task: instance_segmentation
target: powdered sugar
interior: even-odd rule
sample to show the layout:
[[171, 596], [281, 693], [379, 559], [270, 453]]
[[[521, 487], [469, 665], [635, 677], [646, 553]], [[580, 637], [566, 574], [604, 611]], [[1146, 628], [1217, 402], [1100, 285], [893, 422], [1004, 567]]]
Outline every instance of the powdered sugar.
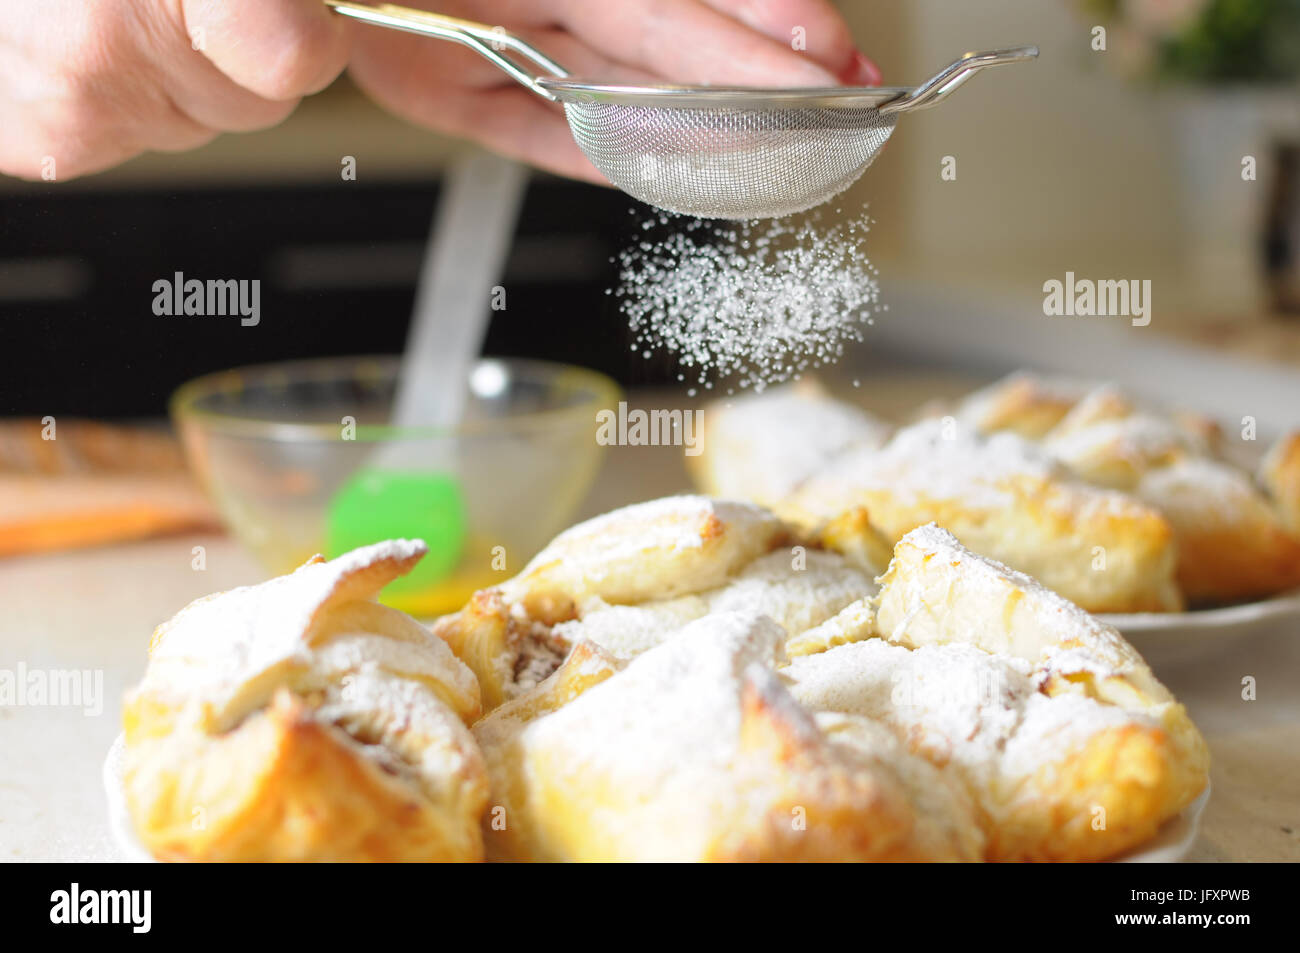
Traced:
[[1065, 760], [1105, 728], [1132, 723], [1154, 724], [1142, 715], [1077, 694], [1046, 695], [1038, 691], [1032, 665], [1020, 657], [985, 652], [966, 644], [927, 645], [911, 650], [873, 638], [793, 660], [784, 672], [791, 680], [793, 697], [812, 710], [859, 714], [890, 725], [935, 764], [956, 766], [985, 810], [996, 816], [1001, 810], [1000, 795], [1031, 778], [1045, 766]]
[[1155, 469], [1143, 474], [1136, 490], [1137, 495], [1156, 506], [1163, 506], [1174, 512], [1200, 511], [1202, 519], [1208, 523], [1228, 525], [1245, 521], [1251, 508], [1266, 507], [1265, 499], [1248, 474], [1231, 465], [1210, 459], [1188, 458], [1167, 467]]
[[932, 523], [908, 532], [896, 547], [895, 562], [881, 592], [880, 623], [887, 638], [913, 645], [940, 640], [950, 631], [949, 622], [962, 629], [963, 638], [990, 652], [1007, 652], [1037, 663], [1048, 646], [1080, 645], [1099, 665], [1107, 661], [1111, 677], [1141, 660], [1116, 630], [1030, 577], [1003, 564], [965, 549], [951, 533]]
[[[861, 449], [842, 454], [803, 484], [795, 495], [799, 505], [811, 512], [834, 518], [861, 491], [886, 492], [896, 504], [926, 506], [947, 501], [959, 502], [964, 511], [994, 510], [1021, 505], [1027, 491], [1041, 504], [1081, 522], [1097, 516], [1145, 513], [1148, 509], [1130, 496], [1079, 482], [1071, 477], [1067, 469], [1036, 444], [1008, 431], [986, 435], [952, 420], [930, 419], [899, 430], [881, 450]], [[1042, 487], [1050, 487], [1055, 492], [1041, 493]]]
[[764, 613], [783, 627], [790, 636], [797, 635], [829, 619], [845, 607], [874, 591], [875, 587], [870, 577], [849, 564], [838, 554], [812, 550], [800, 554], [800, 568], [794, 568], [792, 554], [787, 550], [778, 550], [754, 561], [725, 586], [708, 596], [709, 610], [715, 612], [750, 610]]
[[[759, 506], [747, 503], [718, 500], [696, 495], [679, 495], [661, 498], [617, 509], [573, 526], [556, 537], [542, 554], [577, 539], [593, 547], [609, 544], [600, 554], [600, 558], [622, 557], [649, 549], [675, 551], [701, 548], [706, 540], [702, 534], [714, 520], [724, 525], [759, 522], [774, 523], [776, 518]], [[638, 532], [629, 534], [621, 531], [624, 527], [636, 525]]]
[[[569, 704], [525, 729], [531, 745], [564, 749], [576, 769], [596, 760], [617, 782], [662, 798], [664, 787], [699, 783], [711, 775], [718, 784], [740, 750], [741, 690], [752, 662], [770, 670], [779, 660], [785, 633], [769, 619], [752, 613], [727, 613], [708, 616], [685, 627], [675, 638], [634, 660], [622, 672], [594, 687]], [[657, 712], [654, 718], [645, 717], [648, 709]]]
[[725, 404], [717, 403], [707, 408], [707, 437], [711, 450], [704, 461], [711, 477], [712, 491], [724, 496], [737, 496], [771, 504], [782, 500], [803, 481], [826, 466], [839, 455], [854, 448], [877, 448], [886, 440], [890, 427], [861, 409], [830, 398], [801, 384], [779, 387], [764, 393], [739, 397]]
[[372, 598], [386, 583], [400, 574], [397, 564], [423, 554], [428, 548], [421, 540], [391, 540], [354, 550], [334, 560], [310, 563], [291, 574], [253, 586], [243, 587], [199, 599], [159, 628], [151, 654], [151, 671], [157, 684], [179, 694], [227, 692], [257, 674], [285, 662], [305, 662], [309, 655], [307, 638], [320, 608], [349, 580], [382, 563], [393, 566], [391, 571], [375, 577], [367, 591], [355, 593], [355, 598]]
[[1017, 478], [1049, 479], [1059, 474], [1055, 464], [1031, 443], [1007, 432], [986, 437], [969, 428], [933, 418], [902, 429], [881, 450], [861, 449], [847, 453], [834, 461], [806, 485], [811, 498], [826, 485], [891, 491], [904, 501], [959, 499], [970, 506], [998, 507], [1013, 502], [1005, 482]]
[[1087, 426], [1050, 433], [1043, 443], [1049, 453], [1069, 464], [1086, 463], [1089, 457], [1104, 453], [1138, 466], [1179, 450], [1197, 453], [1204, 452], [1204, 448], [1172, 422], [1147, 414], [1135, 414], [1119, 419], [1098, 421]]
[[563, 598], [579, 605], [594, 596], [619, 605], [694, 593], [720, 585], [736, 570], [770, 549], [787, 529], [773, 513], [751, 504], [715, 500], [698, 496], [679, 496], [633, 505], [584, 522], [559, 535], [516, 576], [499, 587], [508, 602], [527, 601], [530, 592], [545, 592], [548, 598]]
[[572, 643], [585, 639], [595, 643], [618, 657], [632, 658], [666, 641], [687, 624], [707, 614], [709, 610], [708, 600], [698, 595], [687, 596], [634, 606], [610, 605], [599, 599], [588, 601], [580, 609], [580, 619], [559, 624], [553, 630], [556, 635]]
[[610, 605], [597, 597], [580, 605], [577, 619], [555, 625], [553, 634], [572, 644], [585, 638], [621, 658], [632, 658], [674, 637], [684, 626], [706, 615], [736, 612], [759, 612], [771, 618], [792, 638], [832, 618], [840, 610], [876, 591], [870, 578], [836, 554], [812, 550], [800, 555], [797, 569], [790, 551], [781, 549], [759, 557], [719, 587], [696, 594], [634, 605]]
[[[861, 251], [870, 222], [866, 216], [821, 230], [816, 213], [805, 218], [743, 223], [690, 219], [664, 214], [643, 224], [648, 237], [622, 253], [619, 293], [635, 339], [632, 349], [648, 355], [658, 349], [670, 350], [699, 384], [712, 389], [716, 378], [734, 378], [734, 386], [760, 389], [838, 360], [847, 344], [858, 341], [880, 307], [876, 271]], [[672, 227], [666, 236], [656, 237], [653, 230]]]

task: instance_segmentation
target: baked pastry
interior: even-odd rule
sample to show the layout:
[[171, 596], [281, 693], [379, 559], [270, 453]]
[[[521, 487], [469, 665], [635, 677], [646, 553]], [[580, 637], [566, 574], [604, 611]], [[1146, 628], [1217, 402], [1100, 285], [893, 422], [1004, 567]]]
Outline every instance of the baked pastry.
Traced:
[[[500, 859], [562, 861], [717, 861], [974, 860], [981, 856], [983, 840], [969, 796], [931, 764], [907, 752], [892, 733], [859, 716], [834, 716], [820, 720], [794, 702], [775, 670], [787, 633], [765, 616], [749, 612], [719, 612], [702, 617], [618, 670], [589, 643], [579, 643], [565, 665], [535, 690], [494, 711], [474, 728], [488, 761], [499, 811], [485, 833], [489, 855]], [[574, 679], [593, 668], [605, 676], [563, 704], [553, 704], [571, 694]]]
[[[884, 567], [893, 544], [906, 532], [933, 519], [973, 549], [1027, 573], [1091, 612], [1158, 612], [1269, 596], [1300, 585], [1300, 436], [1281, 440], [1260, 471], [1258, 485], [1235, 458], [1242, 455], [1217, 423], [1201, 414], [1166, 411], [1108, 384], [1018, 372], [965, 398], [945, 416], [938, 411], [883, 443], [826, 440], [817, 435], [837, 432], [836, 416], [857, 410], [837, 404], [818, 391], [788, 390], [771, 406], [772, 426], [763, 428], [764, 397], [749, 398], [739, 424], [729, 406], [712, 405], [704, 414], [710, 422], [710, 443], [689, 469], [705, 490], [723, 489], [764, 502], [814, 540], [875, 573]], [[803, 462], [782, 471], [782, 458]], [[771, 499], [781, 487], [792, 487], [781, 499]]]
[[[1261, 489], [1247, 472], [1227, 459], [1228, 445], [1218, 424], [1197, 414], [1173, 413], [1141, 402], [1111, 384], [1097, 384], [1078, 396], [1050, 428], [1039, 433], [1042, 449], [1084, 481], [1127, 491], [1160, 511], [1170, 521], [1179, 548], [1177, 582], [1186, 600], [1194, 604], [1221, 603], [1265, 597], [1300, 585], [1300, 525], [1287, 513], [1296, 496], [1285, 486], [1289, 440], [1283, 439], [1261, 469]], [[1048, 380], [1036, 380], [1022, 372], [970, 397], [956, 413], [987, 431], [1037, 429], [1043, 406], [1023, 399], [1026, 390], [1054, 391], [1053, 414], [1068, 402], [1065, 391]]]
[[[473, 726], [491, 776], [492, 804], [483, 821], [487, 856], [498, 860], [1087, 860], [1111, 857], [1141, 843], [1205, 788], [1206, 747], [1184, 711], [1117, 632], [1029, 578], [965, 550], [951, 534], [929, 525], [904, 534], [878, 590], [861, 575], [803, 588], [768, 566], [770, 588], [745, 589], [745, 570], [785, 552], [775, 548], [748, 561], [737, 558], [798, 534], [768, 527], [770, 516], [752, 507], [693, 498], [674, 498], [625, 509], [574, 529], [554, 549], [573, 555], [588, 547], [593, 558], [572, 560], [562, 589], [536, 584], [553, 555], [494, 593], [504, 617], [552, 639], [565, 655], [542, 679], [505, 680], [505, 700]], [[678, 553], [650, 545], [645, 568], [671, 595], [658, 601], [636, 588], [635, 558], [608, 560], [639, 538], [676, 539]], [[688, 593], [673, 563], [678, 557], [711, 587]], [[546, 606], [578, 606], [572, 618], [541, 623]], [[622, 593], [626, 601], [587, 607], [593, 589]], [[601, 569], [619, 563], [612, 579]]]
[[1289, 534], [1278, 511], [1245, 472], [1223, 462], [1205, 458], [1191, 458], [1144, 473], [1135, 490], [1137, 496], [1159, 508], [1174, 528], [1179, 546], [1177, 577], [1180, 588], [1196, 603], [1222, 603], [1267, 597], [1300, 585], [1300, 536]]
[[911, 748], [963, 782], [975, 801], [991, 860], [1094, 860], [1112, 856], [1146, 839], [1205, 788], [1208, 750], [1189, 717], [1120, 634], [1022, 574], [965, 550], [950, 533], [927, 525], [900, 540], [878, 597], [877, 637], [796, 659], [785, 669], [795, 698], [811, 710], [856, 714], [890, 726]]
[[834, 399], [814, 380], [809, 377], [796, 383], [713, 403], [700, 415], [703, 453], [683, 458], [698, 489], [717, 498], [749, 500], [771, 508], [780, 504], [797, 486], [835, 457], [851, 449], [879, 447], [889, 435], [890, 426], [861, 409]]
[[1062, 377], [1047, 377], [1020, 371], [967, 396], [955, 412], [958, 421], [986, 433], [1009, 431], [1030, 440], [1039, 440], [1056, 426], [1094, 385], [1077, 379]]
[[1047, 452], [1088, 482], [1131, 491], [1144, 474], [1154, 469], [1207, 454], [1208, 447], [1200, 434], [1186, 429], [1173, 419], [1141, 411], [1130, 399], [1111, 386], [1103, 386], [1085, 396], [1043, 438], [1042, 445]]
[[473, 675], [444, 645], [410, 617], [372, 601], [383, 585], [409, 571], [426, 551], [423, 543], [398, 540], [366, 547], [326, 563], [318, 557], [290, 575], [197, 600], [155, 631], [145, 678], [129, 695], [124, 706], [124, 792], [135, 830], [142, 843], [159, 859], [232, 861], [409, 860], [473, 861], [482, 858], [480, 820], [489, 792], [484, 764], [467, 726], [480, 714], [479, 691]]
[[761, 610], [785, 628], [794, 654], [826, 641], [849, 639], [856, 630], [850, 616], [839, 621], [838, 628], [812, 631], [876, 590], [870, 576], [837, 554], [816, 550], [773, 514], [755, 505], [682, 495], [631, 506], [582, 523], [562, 533], [510, 581], [476, 594], [462, 611], [437, 621], [433, 629], [478, 676], [485, 711], [532, 689], [553, 672], [575, 644], [590, 640], [619, 658], [629, 659], [667, 640], [677, 630], [706, 614], [738, 609]]
[[1098, 612], [1168, 611], [1182, 606], [1174, 581], [1175, 551], [1171, 526], [1161, 514], [1134, 498], [1080, 482], [1030, 442], [1009, 432], [986, 436], [950, 417], [923, 421], [898, 431], [882, 449], [853, 451], [836, 458], [804, 482], [779, 510], [815, 532], [819, 541], [878, 571], [884, 568], [876, 554], [915, 527], [934, 521], [953, 532], [967, 547], [1020, 569], [1088, 610]]
[[860, 860], [1101, 859], [1136, 846], [1204, 789], [1206, 746], [1183, 710], [1117, 632], [1018, 572], [973, 554], [932, 524], [903, 535], [879, 586], [841, 554], [817, 549], [794, 527], [755, 505], [675, 496], [616, 511], [561, 533], [523, 572], [436, 625], [450, 647], [408, 617], [372, 601], [380, 589], [423, 556], [423, 543], [396, 540], [308, 564], [289, 576], [196, 601], [154, 633], [146, 675], [125, 704], [124, 789], [134, 829], [155, 857], [198, 860], [477, 860]]
[[1268, 451], [1260, 467], [1259, 479], [1276, 504], [1286, 527], [1292, 536], [1300, 538], [1300, 430], [1283, 435]]

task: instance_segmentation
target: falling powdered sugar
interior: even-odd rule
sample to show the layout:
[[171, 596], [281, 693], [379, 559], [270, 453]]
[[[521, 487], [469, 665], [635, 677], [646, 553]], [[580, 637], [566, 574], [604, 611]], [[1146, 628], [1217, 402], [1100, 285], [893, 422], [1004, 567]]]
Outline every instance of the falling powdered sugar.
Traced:
[[732, 387], [761, 389], [839, 360], [848, 344], [861, 341], [876, 312], [886, 310], [879, 302], [877, 271], [861, 251], [871, 221], [866, 215], [822, 229], [819, 214], [773, 221], [723, 222], [662, 214], [641, 224], [648, 237], [621, 252], [618, 295], [635, 337], [631, 348], [647, 357], [656, 349], [673, 352], [684, 369], [708, 390], [721, 378], [733, 381]]

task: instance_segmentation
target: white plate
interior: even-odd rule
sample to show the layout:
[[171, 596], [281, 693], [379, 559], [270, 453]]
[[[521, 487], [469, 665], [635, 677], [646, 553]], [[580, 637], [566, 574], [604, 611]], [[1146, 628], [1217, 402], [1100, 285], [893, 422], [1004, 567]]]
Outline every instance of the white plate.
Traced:
[[127, 806], [123, 783], [123, 763], [125, 752], [124, 734], [119, 734], [110, 747], [103, 766], [102, 775], [106, 796], [108, 820], [113, 839], [123, 856], [123, 860], [130, 862], [151, 863], [156, 861], [136, 836]]
[[1300, 627], [1300, 590], [1257, 602], [1211, 609], [1173, 613], [1098, 614], [1099, 619], [1117, 628], [1150, 661], [1184, 661], [1214, 655], [1241, 638], [1290, 623]]
[[[1126, 855], [1116, 858], [1116, 862], [1139, 863], [1163, 863], [1180, 861], [1189, 851], [1196, 839], [1201, 815], [1209, 798], [1210, 791], [1208, 786], [1186, 809], [1166, 823], [1152, 840]], [[135, 836], [126, 803], [122, 782], [122, 762], [125, 750], [124, 735], [119, 735], [111, 745], [103, 767], [103, 777], [107, 801], [109, 823], [113, 838], [127, 861], [153, 863], [153, 858]]]

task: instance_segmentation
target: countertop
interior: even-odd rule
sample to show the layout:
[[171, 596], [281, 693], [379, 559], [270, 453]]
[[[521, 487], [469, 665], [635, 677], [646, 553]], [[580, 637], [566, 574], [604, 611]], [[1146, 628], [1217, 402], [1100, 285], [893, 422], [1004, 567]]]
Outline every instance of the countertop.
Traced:
[[[264, 573], [238, 543], [224, 536], [175, 536], [141, 543], [0, 561], [0, 669], [76, 669], [102, 673], [102, 712], [17, 706], [0, 708], [0, 861], [45, 860], [111, 860], [119, 857], [108, 833], [100, 773], [104, 755], [119, 729], [121, 696], [143, 671], [150, 631], [195, 597], [264, 579]], [[1187, 706], [1213, 751], [1212, 792], [1190, 860], [1203, 861], [1300, 861], [1300, 621], [1291, 621], [1181, 660], [1159, 660], [1155, 672]], [[615, 447], [580, 516], [589, 516], [621, 504], [687, 488], [679, 448]], [[1242, 678], [1255, 677], [1257, 700], [1242, 700]], [[962, 389], [951, 381], [925, 390], [936, 397]], [[192, 569], [195, 546], [205, 547], [206, 569]]]

